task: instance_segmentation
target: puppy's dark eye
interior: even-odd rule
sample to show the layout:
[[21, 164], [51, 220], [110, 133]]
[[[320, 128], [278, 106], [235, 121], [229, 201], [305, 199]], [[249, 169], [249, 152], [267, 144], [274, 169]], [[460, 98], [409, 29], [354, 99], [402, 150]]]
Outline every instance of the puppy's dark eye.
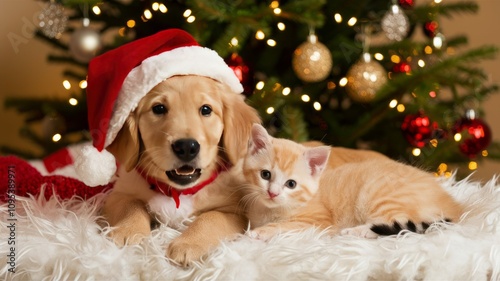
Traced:
[[212, 112], [212, 108], [208, 105], [204, 105], [200, 107], [200, 113], [204, 116], [210, 116]]
[[295, 188], [297, 184], [295, 180], [288, 180], [285, 182], [285, 186], [288, 188], [293, 189]]
[[162, 115], [166, 113], [167, 113], [167, 108], [162, 104], [157, 104], [159, 105], [154, 105], [152, 108], [153, 113], [157, 115]]
[[269, 180], [271, 177], [271, 172], [268, 170], [262, 170], [260, 176], [261, 174], [261, 178], [263, 178], [265, 180]]

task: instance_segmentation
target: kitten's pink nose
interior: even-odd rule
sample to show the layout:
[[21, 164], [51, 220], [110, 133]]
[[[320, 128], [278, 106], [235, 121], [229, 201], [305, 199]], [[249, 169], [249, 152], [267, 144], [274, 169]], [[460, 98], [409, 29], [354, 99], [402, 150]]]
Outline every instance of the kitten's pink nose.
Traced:
[[268, 189], [268, 193], [271, 199], [277, 196], [279, 195], [272, 192], [269, 190]]

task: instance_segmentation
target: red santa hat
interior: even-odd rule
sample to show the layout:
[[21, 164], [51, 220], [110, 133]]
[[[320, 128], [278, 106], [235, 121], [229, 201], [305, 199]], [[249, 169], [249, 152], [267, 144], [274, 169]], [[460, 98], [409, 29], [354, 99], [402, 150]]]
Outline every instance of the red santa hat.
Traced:
[[211, 78], [227, 85], [236, 93], [243, 93], [243, 88], [233, 71], [215, 51], [199, 46], [193, 37], [185, 31], [177, 29], [169, 29], [129, 43], [105, 53], [95, 58], [90, 62], [88, 72], [87, 102], [89, 127], [93, 142], [93, 146], [87, 146], [82, 149], [81, 154], [75, 161], [75, 168], [81, 180], [89, 186], [106, 185], [116, 172], [115, 160], [112, 154], [105, 150], [113, 141], [124, 124], [128, 116], [137, 106], [140, 100], [153, 88], [158, 84], [168, 78], [177, 75], [197, 75]]

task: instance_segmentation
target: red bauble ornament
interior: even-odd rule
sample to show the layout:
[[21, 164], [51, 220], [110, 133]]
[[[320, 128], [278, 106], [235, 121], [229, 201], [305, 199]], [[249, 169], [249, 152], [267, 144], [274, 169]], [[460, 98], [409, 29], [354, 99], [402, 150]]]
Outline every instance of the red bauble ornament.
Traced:
[[423, 30], [424, 34], [430, 38], [434, 38], [438, 32], [439, 26], [438, 22], [434, 21], [428, 21], [423, 24]]
[[433, 137], [433, 132], [438, 129], [438, 125], [436, 122], [432, 122], [422, 111], [416, 114], [407, 115], [404, 120], [401, 126], [401, 129], [406, 140], [413, 146], [420, 148], [424, 147]]
[[488, 147], [491, 142], [492, 138], [491, 130], [487, 124], [482, 120], [478, 118], [471, 118], [463, 117], [457, 121], [454, 125], [452, 129], [452, 133], [455, 137], [456, 134], [462, 134], [459, 143], [459, 149], [462, 153], [470, 158], [474, 158], [485, 149]]
[[411, 71], [411, 67], [409, 63], [405, 62], [401, 62], [396, 64], [393, 66], [393, 72], [398, 73], [410, 73]]
[[398, 0], [399, 5], [404, 9], [410, 9], [414, 7], [415, 1], [413, 0]]
[[225, 59], [226, 64], [233, 70], [238, 79], [242, 85], [244, 89], [244, 93], [247, 97], [253, 93], [253, 76], [250, 69], [243, 60], [243, 58], [236, 53], [233, 53], [229, 58]]

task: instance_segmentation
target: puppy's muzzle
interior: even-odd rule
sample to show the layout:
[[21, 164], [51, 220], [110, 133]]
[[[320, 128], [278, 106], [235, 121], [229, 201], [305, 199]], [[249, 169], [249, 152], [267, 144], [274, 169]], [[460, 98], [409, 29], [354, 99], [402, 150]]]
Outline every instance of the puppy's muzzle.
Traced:
[[200, 144], [194, 139], [179, 139], [172, 144], [172, 149], [177, 158], [185, 162], [188, 162], [194, 159], [198, 154], [200, 150]]

